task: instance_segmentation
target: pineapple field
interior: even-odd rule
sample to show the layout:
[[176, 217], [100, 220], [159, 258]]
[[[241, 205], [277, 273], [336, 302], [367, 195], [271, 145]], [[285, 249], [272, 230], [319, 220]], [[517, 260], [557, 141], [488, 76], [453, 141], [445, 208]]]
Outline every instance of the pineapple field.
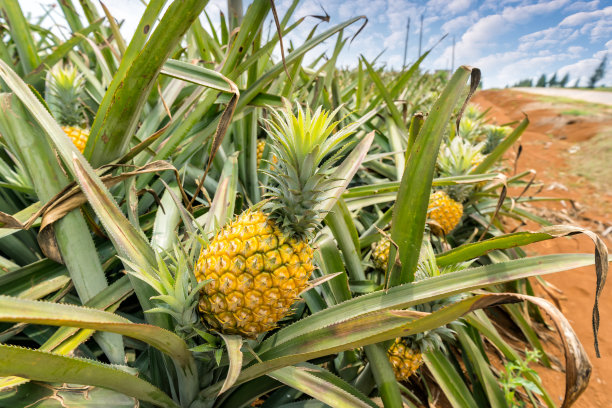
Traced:
[[[413, 64], [398, 72], [362, 56], [355, 68], [341, 68], [340, 51], [359, 41], [365, 15], [334, 23], [328, 16], [296, 16], [299, 0], [280, 10], [273, 0], [255, 0], [243, 9], [242, 1], [230, 0], [221, 14], [205, 0], [149, 1], [132, 37], [125, 38], [111, 8], [86, 0], [61, 0], [51, 7], [70, 33], [59, 35], [42, 19], [27, 17], [17, 0], [0, 1], [0, 407], [165, 407], [170, 408], [305, 407], [571, 407], [588, 387], [593, 367], [588, 352], [600, 357], [598, 330], [608, 316], [598, 306], [609, 268], [607, 247], [597, 232], [564, 220], [552, 222], [537, 209], [540, 202], [561, 200], [526, 193], [540, 182], [531, 170], [517, 169], [520, 139], [530, 126], [530, 117], [507, 111], [509, 120], [495, 122], [492, 113], [471, 101], [482, 77], [478, 67], [462, 66], [454, 71], [427, 72], [421, 65], [432, 50], [426, 50]], [[572, 311], [588, 322], [594, 343], [583, 345], [551, 292], [546, 275], [569, 276], [572, 270], [587, 267], [594, 280], [590, 303]], [[578, 251], [533, 252], [525, 246], [579, 235], [589, 242]], [[285, 38], [307, 19], [321, 20], [299, 42]], [[538, 372], [555, 368], [564, 385], [546, 383]], [[549, 344], [552, 337], [560, 347], [556, 354]]]

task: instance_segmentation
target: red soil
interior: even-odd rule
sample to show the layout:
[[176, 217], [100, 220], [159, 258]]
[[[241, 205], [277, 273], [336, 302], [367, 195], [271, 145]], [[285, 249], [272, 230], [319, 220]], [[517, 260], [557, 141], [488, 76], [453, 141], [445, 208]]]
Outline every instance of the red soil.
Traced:
[[[516, 164], [516, 172], [532, 169], [537, 172], [536, 180], [544, 184], [544, 188], [539, 192], [537, 187], [532, 187], [527, 194], [542, 197], [563, 197], [574, 201], [575, 207], [569, 202], [544, 202], [534, 205], [535, 211], [556, 224], [569, 223], [590, 229], [600, 234], [609, 232], [612, 212], [612, 198], [609, 187], [605, 190], [575, 174], [571, 162], [581, 156], [570, 153], [580, 144], [603, 132], [609, 132], [612, 138], [612, 110], [600, 110], [594, 115], [565, 115], [572, 106], [543, 101], [536, 96], [508, 90], [488, 90], [477, 93], [472, 101], [485, 109], [490, 108], [488, 116], [494, 123], [501, 124], [522, 120], [526, 113], [531, 123], [521, 138], [522, 152]], [[560, 296], [562, 310], [572, 325], [588, 354], [594, 367], [590, 385], [574, 406], [579, 408], [612, 407], [612, 323], [612, 291], [608, 288], [604, 289], [600, 303], [601, 326], [599, 333], [600, 360], [595, 356], [591, 318], [595, 289], [595, 267], [586, 267], [548, 276], [544, 278], [563, 292]], [[593, 252], [593, 245], [589, 238], [582, 236], [543, 241], [525, 248], [529, 254], [572, 253]], [[564, 393], [564, 374], [543, 368], [537, 368], [552, 397], [560, 403]], [[554, 342], [548, 342], [548, 349], [563, 362], [563, 357], [555, 348]], [[509, 152], [508, 159], [515, 160], [518, 144], [513, 152]], [[610, 249], [612, 241], [609, 234], [604, 240]], [[538, 228], [532, 224], [522, 228], [533, 230]], [[510, 191], [509, 196], [516, 196], [521, 191]], [[608, 154], [608, 159], [612, 161], [611, 153], [603, 151], [599, 154]]]

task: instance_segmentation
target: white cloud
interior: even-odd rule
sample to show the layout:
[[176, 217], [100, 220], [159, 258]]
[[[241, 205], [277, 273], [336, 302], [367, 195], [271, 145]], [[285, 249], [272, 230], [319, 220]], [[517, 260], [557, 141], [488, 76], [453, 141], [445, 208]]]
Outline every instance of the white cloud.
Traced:
[[545, 14], [553, 12], [559, 9], [568, 3], [570, 0], [555, 0], [551, 1], [514, 7], [508, 7], [503, 9], [502, 16], [508, 21], [512, 23], [523, 23], [537, 15]]
[[605, 17], [609, 18], [612, 17], [612, 6], [603, 9], [587, 12], [579, 12], [571, 15], [567, 17], [561, 21], [560, 26], [577, 26], [585, 24], [587, 22]]
[[585, 48], [581, 46], [570, 46], [568, 49], [569, 54], [578, 55], [586, 51], [586, 48]]
[[445, 13], [443, 14], [449, 13], [453, 15], [463, 12], [469, 9], [473, 2], [472, 0], [430, 0], [427, 5], [429, 10]]
[[478, 18], [478, 11], [472, 11], [467, 14], [459, 16], [453, 19], [446, 22], [441, 26], [441, 31], [451, 33], [456, 33], [463, 29], [468, 27], [475, 22]]
[[595, 0], [591, 1], [580, 1], [574, 2], [565, 7], [566, 12], [567, 11], [589, 11], [597, 9], [597, 8], [599, 4], [599, 0]]

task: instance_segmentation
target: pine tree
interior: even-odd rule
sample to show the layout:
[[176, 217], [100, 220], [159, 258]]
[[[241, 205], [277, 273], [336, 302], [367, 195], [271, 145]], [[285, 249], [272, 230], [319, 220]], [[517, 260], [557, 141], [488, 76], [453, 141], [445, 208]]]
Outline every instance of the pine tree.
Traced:
[[564, 88], [566, 87], [569, 80], [569, 73], [566, 73], [564, 77], [559, 82], [559, 86]]
[[536, 87], [546, 87], [547, 82], [546, 75], [547, 74], [542, 74], [536, 83]]
[[590, 88], [594, 88], [597, 82], [604, 78], [607, 60], [607, 55], [605, 55], [598, 67], [597, 67], [592, 75], [589, 79], [589, 82], [588, 87]]
[[550, 79], [548, 83], [548, 86], [551, 87], [556, 87], [558, 84], [557, 77], [557, 73], [555, 73]]

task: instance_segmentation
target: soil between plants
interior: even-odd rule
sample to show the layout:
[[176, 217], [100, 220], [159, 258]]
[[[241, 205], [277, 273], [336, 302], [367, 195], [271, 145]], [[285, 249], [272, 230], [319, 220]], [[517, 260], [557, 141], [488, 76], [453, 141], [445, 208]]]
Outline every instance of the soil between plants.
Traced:
[[[531, 187], [526, 194], [530, 196], [567, 198], [567, 201], [546, 201], [534, 204], [532, 211], [556, 224], [575, 224], [592, 230], [603, 236], [609, 249], [612, 245], [612, 191], [612, 108], [599, 105], [555, 100], [510, 90], [486, 90], [477, 93], [471, 101], [490, 111], [487, 116], [492, 123], [503, 124], [522, 120], [526, 113], [531, 123], [515, 147], [506, 157], [517, 172], [533, 169], [536, 173], [535, 181], [543, 184]], [[589, 387], [573, 406], [579, 408], [612, 407], [612, 289], [606, 287], [600, 299], [601, 324], [598, 337], [601, 359], [595, 356], [591, 319], [596, 280], [594, 267], [586, 267], [543, 277], [561, 291], [554, 296], [560, 301], [561, 309], [572, 325], [589, 356], [593, 369]], [[593, 252], [593, 243], [584, 235], [541, 242], [524, 247], [529, 255], [559, 253], [578, 253]], [[554, 400], [560, 405], [565, 389], [564, 373], [539, 366], [537, 370]], [[555, 333], [546, 331], [542, 336], [547, 339], [545, 348], [564, 365], [564, 359]], [[537, 230], [537, 225], [529, 223], [518, 230]], [[508, 196], [516, 197], [521, 191], [511, 191]], [[507, 232], [518, 225], [509, 223]], [[540, 289], [539, 295], [551, 299]], [[519, 145], [523, 147], [516, 161]]]

